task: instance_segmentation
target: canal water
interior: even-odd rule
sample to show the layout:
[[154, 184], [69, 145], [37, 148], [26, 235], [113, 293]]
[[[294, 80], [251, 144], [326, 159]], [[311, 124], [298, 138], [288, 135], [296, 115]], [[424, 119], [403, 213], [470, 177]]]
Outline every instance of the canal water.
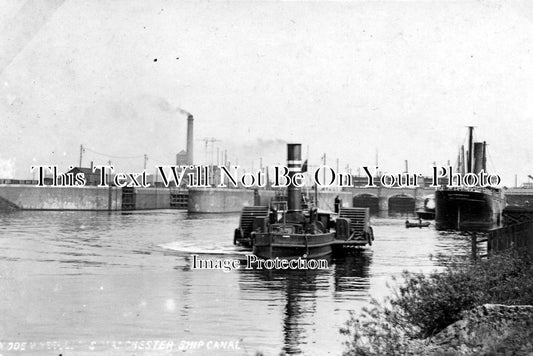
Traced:
[[345, 258], [330, 261], [328, 270], [264, 271], [239, 269], [231, 271], [191, 269], [191, 254], [214, 259], [244, 259], [247, 252], [232, 246], [233, 231], [238, 224], [239, 215], [193, 215], [173, 210], [127, 212], [48, 212], [24, 211], [0, 214], [0, 354], [60, 354], [64, 355], [141, 354], [151, 355], [168, 354], [214, 355], [223, 354], [255, 355], [258, 351], [266, 355], [291, 354], [318, 355], [338, 355], [342, 353], [344, 337], [339, 333], [351, 310], [359, 310], [368, 304], [371, 297], [382, 298], [389, 293], [388, 282], [404, 270], [427, 272], [441, 268], [454, 256], [466, 256], [470, 250], [469, 238], [458, 234], [437, 232], [433, 228], [405, 229], [404, 219], [373, 218], [374, 245]]

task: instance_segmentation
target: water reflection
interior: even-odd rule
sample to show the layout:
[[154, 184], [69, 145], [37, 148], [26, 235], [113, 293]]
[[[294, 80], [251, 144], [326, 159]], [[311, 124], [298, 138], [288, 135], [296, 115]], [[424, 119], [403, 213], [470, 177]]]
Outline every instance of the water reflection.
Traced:
[[362, 249], [358, 250], [355, 250], [350, 254], [344, 257], [340, 257], [335, 260], [334, 269], [334, 285], [337, 298], [342, 298], [344, 293], [355, 297], [351, 292], [354, 291], [360, 291], [368, 289], [370, 285], [369, 282], [370, 266], [372, 262], [372, 251], [368, 249]]
[[325, 270], [268, 270], [264, 269], [246, 270], [239, 270], [240, 281], [239, 286], [244, 293], [250, 290], [250, 279], [254, 279], [261, 283], [254, 284], [254, 292], [269, 292], [276, 291], [281, 295], [282, 311], [281, 327], [283, 334], [282, 351], [287, 354], [308, 354], [308, 331], [310, 327], [319, 327], [323, 323], [317, 316], [317, 304], [325, 300], [332, 302], [353, 297], [357, 299], [365, 299], [370, 285], [368, 281], [372, 255], [368, 250], [361, 249], [352, 251], [350, 255], [341, 258], [327, 259], [329, 268]]
[[[436, 231], [436, 236], [437, 240], [436, 245], [438, 247], [438, 251], [434, 256], [437, 265], [441, 266], [462, 265], [472, 263], [472, 233], [468, 232], [450, 231]], [[482, 254], [486, 253], [486, 243], [477, 245], [479, 249], [478, 253]], [[477, 232], [476, 235], [478, 239], [487, 238], [487, 234]]]

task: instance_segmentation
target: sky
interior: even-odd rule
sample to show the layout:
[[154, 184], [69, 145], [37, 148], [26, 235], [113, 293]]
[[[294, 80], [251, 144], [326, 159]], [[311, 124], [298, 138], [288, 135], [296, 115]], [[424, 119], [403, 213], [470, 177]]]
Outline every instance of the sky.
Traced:
[[215, 164], [217, 151], [227, 151], [228, 160], [247, 168], [286, 163], [286, 143], [302, 143], [303, 159], [308, 158], [311, 166], [320, 164], [325, 152], [328, 165], [335, 167], [337, 158], [341, 169], [375, 165], [377, 159], [380, 171], [401, 173], [408, 159], [409, 171], [429, 175], [432, 165], [455, 164], [460, 144], [465, 143], [468, 125], [475, 126], [475, 138], [488, 143], [488, 170], [501, 176], [505, 185], [526, 182], [528, 173], [533, 175], [533, 149], [530, 138], [533, 130], [533, 6], [524, 1], [408, 2], [353, 1], [345, 2], [201, 2], [153, 1], [0, 0], [0, 178], [31, 178], [30, 165], [57, 165], [62, 169], [79, 165], [80, 145], [84, 145], [83, 166], [111, 161], [119, 172], [141, 172], [146, 153], [150, 172], [157, 165], [175, 163], [175, 154], [186, 148], [186, 111], [194, 114], [195, 164], [210, 163], [212, 148]]

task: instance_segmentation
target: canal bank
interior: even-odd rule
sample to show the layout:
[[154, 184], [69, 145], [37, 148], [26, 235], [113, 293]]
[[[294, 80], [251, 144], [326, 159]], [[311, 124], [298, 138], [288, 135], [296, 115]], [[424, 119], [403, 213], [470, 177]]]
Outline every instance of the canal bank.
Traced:
[[451, 355], [531, 355], [533, 348], [530, 340], [533, 335], [533, 265], [529, 256], [509, 251], [493, 255], [486, 261], [465, 260], [449, 265], [445, 270], [428, 274], [405, 272], [401, 281], [392, 286], [389, 295], [369, 308], [353, 314], [341, 331], [348, 338], [344, 355], [415, 355], [428, 356]]

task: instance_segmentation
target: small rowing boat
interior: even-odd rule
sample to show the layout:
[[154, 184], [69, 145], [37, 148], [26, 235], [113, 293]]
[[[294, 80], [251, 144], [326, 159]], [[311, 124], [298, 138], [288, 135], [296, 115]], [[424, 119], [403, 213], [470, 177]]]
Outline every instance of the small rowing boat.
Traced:
[[421, 220], [418, 221], [420, 222], [409, 222], [409, 220], [406, 220], [405, 224], [406, 226], [406, 228], [412, 228], [417, 227], [421, 228], [424, 227], [428, 227], [430, 226], [430, 222], [421, 222]]

